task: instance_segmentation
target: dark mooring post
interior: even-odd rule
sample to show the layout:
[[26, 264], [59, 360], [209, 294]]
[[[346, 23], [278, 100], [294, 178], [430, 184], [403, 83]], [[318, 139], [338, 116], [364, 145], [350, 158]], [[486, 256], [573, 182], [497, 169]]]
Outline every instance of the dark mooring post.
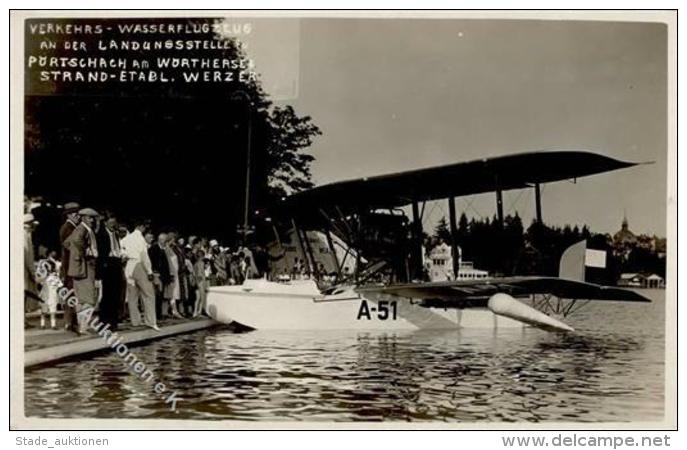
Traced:
[[455, 201], [455, 197], [451, 197], [448, 199], [449, 207], [450, 225], [451, 243], [450, 241], [452, 255], [453, 271], [454, 279], [458, 278], [459, 264], [457, 247], [457, 229], [456, 220]]
[[536, 218], [537, 222], [541, 224], [542, 222], [541, 198], [540, 185], [541, 184], [537, 183], [536, 182], [534, 186], [535, 190], [535, 198], [536, 214]]
[[242, 90], [238, 90], [232, 94], [232, 98], [241, 98], [246, 102], [247, 108], [246, 130], [247, 135], [246, 140], [246, 172], [244, 198], [243, 223], [240, 229], [241, 239], [241, 243], [245, 246], [248, 240], [249, 228], [250, 206], [251, 172], [251, 161], [252, 157], [251, 153], [252, 127], [252, 109], [253, 109], [251, 97], [248, 93]]

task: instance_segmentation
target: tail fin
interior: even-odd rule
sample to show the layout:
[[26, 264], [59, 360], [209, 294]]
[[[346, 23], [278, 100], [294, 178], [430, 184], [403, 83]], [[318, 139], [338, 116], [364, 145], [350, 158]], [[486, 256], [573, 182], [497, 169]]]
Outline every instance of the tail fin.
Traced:
[[586, 245], [586, 240], [582, 240], [566, 249], [561, 257], [559, 265], [559, 277], [562, 278], [571, 280], [585, 282], [585, 267]]
[[582, 240], [566, 249], [561, 257], [559, 265], [559, 277], [570, 280], [583, 282], [586, 281], [586, 267], [591, 267], [604, 269], [606, 266], [606, 251], [587, 249], [586, 244], [586, 240]]

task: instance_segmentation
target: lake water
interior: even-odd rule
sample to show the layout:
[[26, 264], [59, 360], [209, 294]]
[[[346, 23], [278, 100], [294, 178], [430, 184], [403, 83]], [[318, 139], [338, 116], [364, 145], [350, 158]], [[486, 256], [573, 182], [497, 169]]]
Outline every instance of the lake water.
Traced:
[[540, 422], [657, 421], [663, 419], [664, 397], [664, 339], [665, 291], [640, 291], [654, 299], [653, 304], [630, 304], [593, 302], [567, 321], [578, 330], [572, 334], [555, 334], [529, 328], [513, 330], [467, 330], [447, 332], [364, 333], [356, 332], [255, 332], [235, 334], [223, 329], [179, 336], [133, 348], [133, 352], [179, 399], [173, 412], [151, 385], [141, 380], [114, 354], [104, 354], [27, 371], [25, 378], [25, 412], [27, 416], [57, 418], [154, 418], [273, 421], [375, 421]]

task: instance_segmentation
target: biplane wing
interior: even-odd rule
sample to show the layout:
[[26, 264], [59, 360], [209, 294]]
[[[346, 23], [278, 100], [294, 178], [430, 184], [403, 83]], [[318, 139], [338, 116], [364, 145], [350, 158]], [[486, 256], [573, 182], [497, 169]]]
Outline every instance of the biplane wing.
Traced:
[[637, 163], [622, 161], [592, 152], [567, 150], [531, 152], [494, 157], [378, 176], [342, 181], [316, 187], [287, 197], [282, 205], [289, 213], [305, 223], [317, 218], [320, 208], [335, 205], [343, 211], [356, 211], [362, 208], [381, 209], [402, 207], [414, 201], [425, 201], [491, 192], [526, 188], [538, 183], [545, 183], [573, 179], [635, 166]]
[[515, 297], [528, 297], [535, 294], [552, 295], [558, 298], [573, 301], [557, 312], [565, 316], [571, 310], [576, 300], [591, 300], [637, 302], [651, 302], [649, 299], [633, 291], [584, 282], [553, 277], [528, 276], [486, 279], [404, 284], [385, 286], [377, 286], [359, 287], [354, 290], [360, 295], [383, 294], [421, 300], [424, 306], [431, 308], [487, 308], [496, 314], [547, 330], [564, 331], [573, 331], [572, 327], [538, 309], [518, 301]]
[[633, 291], [555, 277], [533, 276], [517, 276], [510, 277], [419, 283], [413, 283], [384, 286], [370, 286], [356, 288], [360, 293], [371, 292], [377, 292], [402, 297], [442, 301], [448, 304], [465, 302], [487, 298], [497, 293], [505, 293], [514, 297], [522, 297], [537, 294], [550, 294], [559, 298], [610, 301], [643, 302], [650, 302], [649, 299]]

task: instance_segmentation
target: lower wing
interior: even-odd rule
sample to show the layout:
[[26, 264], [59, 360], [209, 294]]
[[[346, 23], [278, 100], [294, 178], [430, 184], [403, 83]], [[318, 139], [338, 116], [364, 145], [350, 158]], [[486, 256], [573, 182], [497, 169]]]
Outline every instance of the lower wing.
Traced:
[[633, 291], [560, 278], [552, 277], [525, 276], [439, 282], [402, 284], [387, 286], [370, 286], [360, 287], [355, 290], [360, 294], [371, 293], [378, 293], [422, 300], [424, 306], [447, 308], [488, 308], [496, 314], [511, 318], [544, 329], [560, 331], [573, 331], [570, 326], [530, 306], [516, 300], [517, 297], [528, 297], [535, 294], [548, 294], [562, 299], [635, 302], [650, 302], [651, 300]]

